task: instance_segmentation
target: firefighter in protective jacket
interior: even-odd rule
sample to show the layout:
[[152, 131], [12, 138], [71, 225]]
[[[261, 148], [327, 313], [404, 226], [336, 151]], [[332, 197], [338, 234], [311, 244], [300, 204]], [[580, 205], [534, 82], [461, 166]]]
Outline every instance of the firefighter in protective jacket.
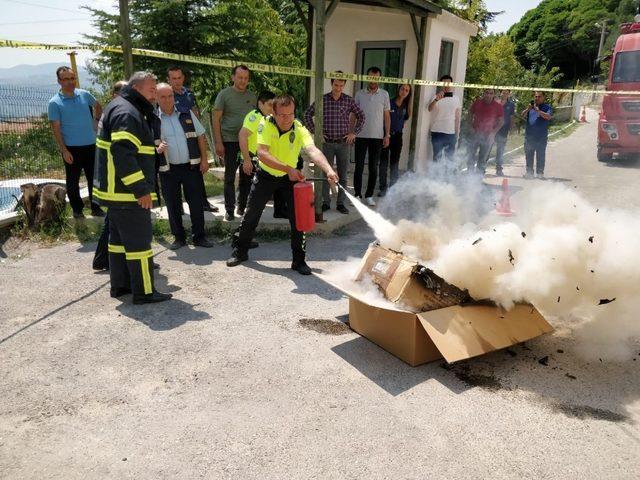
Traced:
[[168, 300], [172, 295], [157, 292], [154, 287], [151, 241], [152, 241], [151, 207], [157, 198], [155, 165], [156, 159], [153, 125], [157, 122], [152, 105], [156, 92], [156, 77], [149, 72], [136, 72], [121, 91], [120, 96], [112, 100], [105, 110], [98, 133], [96, 170], [94, 180], [94, 194], [101, 204], [108, 207], [110, 223], [108, 245], [112, 298], [133, 292], [133, 303], [150, 303]]

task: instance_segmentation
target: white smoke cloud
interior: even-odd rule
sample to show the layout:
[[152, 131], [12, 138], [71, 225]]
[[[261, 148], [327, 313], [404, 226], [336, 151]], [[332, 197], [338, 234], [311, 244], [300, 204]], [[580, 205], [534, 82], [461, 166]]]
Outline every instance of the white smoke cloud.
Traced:
[[398, 309], [397, 305], [386, 299], [378, 287], [372, 280], [370, 276], [366, 275], [359, 281], [355, 281], [362, 266], [362, 259], [351, 257], [344, 262], [332, 262], [330, 268], [323, 272], [321, 276], [324, 280], [333, 285], [356, 296], [361, 300], [371, 305], [388, 309]]
[[428, 176], [407, 176], [396, 184], [380, 204], [378, 214], [351, 197], [353, 203], [370, 225], [381, 244], [419, 260], [449, 282], [470, 292], [475, 299], [489, 298], [507, 308], [518, 302], [530, 302], [558, 325], [570, 326], [581, 341], [582, 350], [591, 356], [621, 359], [631, 351], [633, 339], [640, 335], [640, 302], [637, 298], [640, 287], [640, 218], [632, 212], [596, 208], [572, 189], [560, 184], [542, 183], [520, 194], [514, 207], [518, 215], [505, 219], [492, 213], [498, 193], [490, 194], [475, 176], [453, 176], [435, 172], [436, 176], [445, 177], [447, 181], [433, 180], [433, 170]]

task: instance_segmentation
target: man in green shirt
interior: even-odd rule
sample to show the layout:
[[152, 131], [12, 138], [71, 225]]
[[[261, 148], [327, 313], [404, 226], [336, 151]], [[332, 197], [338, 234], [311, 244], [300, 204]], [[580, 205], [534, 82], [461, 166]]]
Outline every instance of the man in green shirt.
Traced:
[[304, 157], [318, 166], [326, 173], [328, 181], [334, 185], [339, 181], [338, 177], [321, 151], [314, 145], [312, 136], [299, 120], [295, 119], [295, 101], [293, 97], [285, 94], [275, 98], [273, 102], [273, 115], [262, 120], [257, 131], [259, 169], [254, 178], [249, 197], [246, 212], [242, 220], [239, 230], [234, 239], [232, 256], [227, 260], [227, 266], [232, 267], [248, 260], [248, 250], [261, 216], [266, 204], [276, 192], [282, 193], [286, 199], [289, 211], [289, 219], [291, 231], [291, 245], [293, 256], [291, 268], [304, 275], [311, 275], [311, 270], [305, 261], [305, 233], [297, 231], [293, 201], [293, 187], [295, 183], [306, 180], [303, 174], [297, 167], [299, 154], [304, 151]]
[[[214, 105], [214, 112], [213, 127], [215, 139], [215, 152], [225, 167], [224, 191], [226, 215], [224, 219], [228, 221], [233, 220], [236, 201], [235, 194], [235, 177], [239, 166], [238, 155], [240, 151], [238, 135], [246, 115], [255, 107], [257, 100], [255, 93], [248, 90], [250, 75], [249, 68], [241, 64], [232, 69], [232, 79], [233, 85], [222, 90], [218, 93]], [[251, 176], [246, 174], [243, 169], [240, 169], [239, 177], [238, 208], [238, 214], [243, 216], [251, 184]]]

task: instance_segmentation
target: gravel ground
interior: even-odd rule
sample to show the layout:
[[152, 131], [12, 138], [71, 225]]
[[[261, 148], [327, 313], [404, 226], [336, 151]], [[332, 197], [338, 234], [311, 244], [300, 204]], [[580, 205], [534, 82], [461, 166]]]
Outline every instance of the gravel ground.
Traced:
[[[230, 270], [223, 265], [230, 246], [172, 252], [156, 245], [158, 289], [175, 293], [172, 301], [157, 305], [132, 306], [128, 296], [119, 301], [108, 297], [108, 275], [90, 272], [93, 244], [68, 243], [46, 249], [8, 243], [0, 253], [0, 478], [6, 479], [268, 479], [301, 478], [437, 479], [590, 478], [637, 479], [640, 466], [640, 356], [625, 363], [587, 362], [573, 353], [575, 341], [566, 329], [511, 348], [449, 366], [439, 360], [413, 369], [347, 328], [348, 301], [316, 276], [304, 277], [289, 269], [289, 242], [268, 243], [251, 252], [252, 261]], [[319, 272], [334, 261], [362, 255], [373, 237], [361, 224], [343, 236], [310, 238], [310, 265]], [[550, 174], [562, 174], [557, 157], [551, 161]], [[585, 129], [578, 130], [576, 139], [581, 146]], [[593, 168], [616, 171], [596, 163]]]
[[[562, 331], [520, 346], [450, 366], [439, 361], [413, 369], [346, 328], [348, 301], [316, 277], [303, 277], [289, 269], [287, 241], [261, 245], [247, 265], [228, 270], [221, 261], [230, 253], [227, 244], [208, 250], [183, 249], [177, 253], [158, 248], [158, 288], [174, 292], [175, 300], [159, 305], [138, 306], [108, 297], [107, 275], [90, 273], [91, 245], [70, 244], [31, 250], [17, 248], [0, 266], [3, 304], [0, 325], [1, 398], [0, 403], [0, 468], [2, 478], [20, 479], [187, 478], [577, 478], [636, 478], [640, 463], [638, 423], [640, 416], [640, 362], [587, 364], [573, 355], [571, 335]], [[361, 226], [347, 236], [310, 239], [311, 265], [319, 271], [337, 257], [361, 256], [372, 236]], [[537, 361], [548, 354], [548, 367]]]

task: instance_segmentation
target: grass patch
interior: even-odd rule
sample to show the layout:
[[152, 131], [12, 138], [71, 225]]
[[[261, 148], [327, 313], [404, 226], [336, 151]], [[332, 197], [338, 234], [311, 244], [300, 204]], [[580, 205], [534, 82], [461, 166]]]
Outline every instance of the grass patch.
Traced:
[[67, 205], [63, 213], [54, 221], [42, 226], [38, 229], [33, 229], [29, 228], [26, 215], [22, 210], [19, 211], [17, 220], [11, 230], [11, 235], [21, 239], [27, 239], [34, 242], [50, 245], [60, 242], [72, 240], [76, 238], [75, 226], [71, 220], [71, 208]]
[[344, 225], [337, 228], [330, 232], [331, 236], [340, 237], [345, 237], [350, 235], [351, 233], [351, 225]]
[[153, 239], [158, 242], [166, 242], [173, 239], [170, 228], [169, 221], [166, 219], [152, 219], [152, 231]]
[[582, 125], [578, 122], [569, 123], [562, 124], [558, 125], [558, 128], [552, 128], [556, 126], [551, 126], [550, 134], [561, 129], [562, 128], [567, 127], [566, 129], [553, 136], [550, 140], [553, 141], [563, 138], [567, 137], [576, 131], [576, 130]]
[[256, 239], [260, 241], [267, 242], [274, 242], [288, 240], [290, 239], [290, 231], [287, 227], [287, 229], [270, 229], [258, 231], [256, 235]]
[[91, 219], [86, 220], [73, 221], [73, 230], [76, 238], [81, 243], [86, 243], [97, 242], [100, 236], [103, 226], [103, 222]]
[[223, 195], [224, 185], [223, 181], [212, 174], [205, 174], [204, 177], [205, 190], [208, 197]]
[[49, 177], [64, 178], [64, 166], [45, 114], [39, 118], [34, 120], [28, 125], [16, 128], [22, 131], [0, 133], [0, 177], [9, 179], [27, 176]]
[[[523, 154], [524, 136], [524, 127], [519, 133], [516, 129], [510, 133], [508, 137], [505, 149], [504, 164], [509, 165], [509, 160], [517, 156]], [[568, 128], [549, 138], [549, 142], [571, 135], [580, 125], [578, 122], [573, 122], [570, 121], [549, 125], [549, 136], [560, 130], [568, 126]], [[495, 143], [490, 152], [489, 157], [493, 164], [495, 161], [496, 146]], [[518, 150], [510, 154], [505, 154], [517, 148]]]
[[[220, 241], [230, 241], [234, 232], [238, 227], [219, 220], [205, 225], [205, 232], [208, 236]], [[256, 240], [263, 242], [274, 242], [286, 240], [290, 239], [290, 233], [288, 228], [286, 229], [264, 229], [257, 232], [255, 236]]]
[[[234, 232], [238, 227], [222, 221], [216, 220], [215, 222], [205, 222], [205, 233], [208, 238], [221, 242], [230, 242]], [[288, 229], [268, 229], [266, 230], [259, 230], [256, 234], [255, 239], [261, 242], [274, 242], [287, 240], [291, 237]], [[155, 241], [160, 243], [173, 241], [173, 236], [171, 233], [168, 220], [164, 219], [155, 219], [153, 222], [153, 236]], [[188, 238], [191, 233], [189, 227], [185, 227]]]

